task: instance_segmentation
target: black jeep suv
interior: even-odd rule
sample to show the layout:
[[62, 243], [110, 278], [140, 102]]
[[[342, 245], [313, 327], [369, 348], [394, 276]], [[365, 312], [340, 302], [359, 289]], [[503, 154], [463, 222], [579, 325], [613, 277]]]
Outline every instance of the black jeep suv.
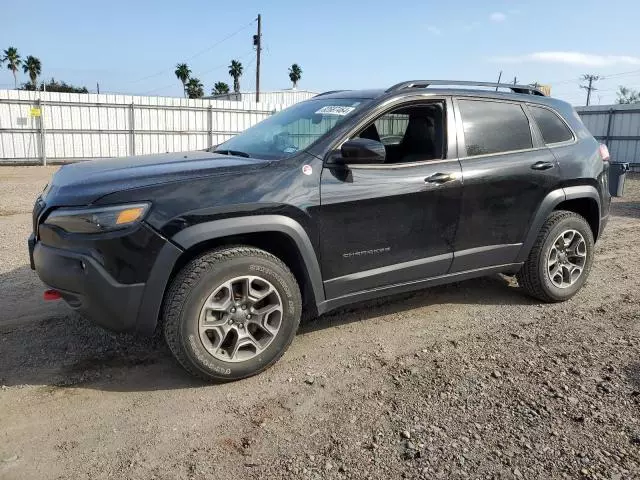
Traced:
[[30, 245], [32, 264], [43, 282], [56, 291], [72, 307], [106, 329], [152, 333], [160, 325], [175, 357], [191, 373], [206, 379], [235, 380], [255, 374], [275, 363], [293, 340], [302, 315], [317, 315], [353, 302], [494, 273], [515, 274], [523, 290], [544, 302], [564, 301], [574, 295], [586, 281], [594, 258], [594, 242], [601, 234], [609, 213], [608, 152], [592, 137], [569, 104], [549, 98], [530, 86], [443, 81], [412, 81], [383, 90], [327, 92], [278, 113], [208, 151], [89, 161], [61, 167], [35, 204]]

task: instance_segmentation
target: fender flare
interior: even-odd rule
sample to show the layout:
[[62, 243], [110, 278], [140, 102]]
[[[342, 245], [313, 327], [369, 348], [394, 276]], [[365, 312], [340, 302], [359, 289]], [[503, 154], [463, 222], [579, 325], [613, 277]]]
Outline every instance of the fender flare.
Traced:
[[138, 330], [143, 333], [152, 334], [156, 327], [165, 291], [169, 281], [170, 275], [177, 261], [184, 251], [202, 242], [240, 234], [267, 232], [278, 232], [286, 235], [293, 240], [304, 263], [311, 285], [317, 305], [325, 300], [324, 290], [320, 268], [314, 248], [304, 228], [292, 218], [280, 215], [257, 215], [259, 216], [237, 217], [210, 221], [191, 226], [177, 233], [161, 250], [151, 270], [138, 314]]
[[595, 200], [598, 206], [598, 210], [600, 213], [600, 197], [596, 188], [591, 185], [580, 185], [570, 187], [560, 188], [552, 191], [545, 196], [534, 216], [524, 242], [516, 259], [517, 264], [523, 262], [527, 259], [540, 230], [548, 217], [557, 206], [564, 201], [582, 198], [587, 198]]

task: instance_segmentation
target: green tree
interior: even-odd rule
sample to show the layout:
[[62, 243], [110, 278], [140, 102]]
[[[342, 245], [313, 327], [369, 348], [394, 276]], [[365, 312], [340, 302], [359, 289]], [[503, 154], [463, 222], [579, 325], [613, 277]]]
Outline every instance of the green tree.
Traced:
[[204, 89], [203, 85], [200, 80], [194, 77], [195, 78], [190, 78], [186, 85], [186, 91], [189, 98], [194, 99], [198, 98], [202, 98], [204, 94]]
[[220, 81], [215, 83], [213, 88], [212, 91], [212, 95], [220, 95], [229, 93], [230, 89], [229, 85], [225, 82]]
[[76, 93], [89, 93], [87, 87], [80, 87], [74, 86], [63, 81], [57, 81], [53, 78], [47, 83], [41, 83], [37, 88], [33, 83], [29, 82], [23, 83], [19, 89], [22, 90], [34, 91], [35, 90], [41, 91], [45, 90], [48, 92]]
[[623, 86], [619, 86], [619, 89], [617, 93], [617, 97], [616, 102], [619, 104], [631, 104], [640, 103], [640, 92]]
[[191, 71], [186, 63], [180, 63], [176, 65], [175, 76], [182, 82], [183, 86], [183, 91], [186, 98], [187, 94], [187, 83], [189, 80], [191, 75]]
[[17, 80], [16, 73], [18, 69], [22, 62], [21, 58], [17, 51], [16, 47], [10, 47], [4, 51], [4, 56], [0, 59], [0, 63], [7, 63], [7, 68], [12, 71], [14, 78], [14, 87], [17, 88]]
[[41, 72], [41, 63], [39, 59], [33, 56], [29, 55], [26, 59], [23, 65], [23, 70], [25, 74], [28, 74], [32, 84], [35, 90], [37, 83], [37, 79]]
[[302, 70], [300, 66], [294, 62], [289, 69], [289, 77], [293, 85], [294, 90], [297, 86], [298, 81], [301, 79], [302, 74]]
[[243, 68], [242, 63], [236, 60], [232, 60], [229, 66], [229, 74], [233, 79], [233, 87], [235, 93], [240, 93], [240, 78], [243, 72]]

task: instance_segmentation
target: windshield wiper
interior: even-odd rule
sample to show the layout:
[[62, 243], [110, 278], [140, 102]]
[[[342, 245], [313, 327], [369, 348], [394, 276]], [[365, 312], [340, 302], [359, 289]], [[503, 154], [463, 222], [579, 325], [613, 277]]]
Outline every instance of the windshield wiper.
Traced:
[[235, 150], [231, 150], [223, 149], [221, 150], [214, 150], [213, 153], [217, 153], [225, 155], [230, 155], [242, 157], [247, 158], [251, 158], [251, 155], [245, 152]]

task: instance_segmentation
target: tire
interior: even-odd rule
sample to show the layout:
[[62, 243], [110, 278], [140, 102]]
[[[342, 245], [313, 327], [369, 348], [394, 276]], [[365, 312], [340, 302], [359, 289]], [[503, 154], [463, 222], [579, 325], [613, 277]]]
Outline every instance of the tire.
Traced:
[[[301, 294], [295, 277], [283, 262], [266, 251], [246, 246], [236, 246], [212, 250], [190, 261], [175, 277], [166, 295], [163, 310], [163, 324], [165, 339], [171, 351], [180, 364], [193, 375], [208, 381], [223, 382], [241, 379], [260, 373], [270, 367], [282, 356], [293, 340], [301, 318]], [[265, 299], [252, 304], [251, 299], [266, 293]], [[252, 316], [252, 320], [244, 320], [246, 314]], [[269, 310], [273, 311], [263, 315], [259, 312]], [[246, 345], [238, 347], [244, 340]]]
[[[542, 227], [532, 248], [528, 258], [516, 276], [519, 284], [527, 294], [545, 302], [559, 302], [567, 300], [577, 293], [587, 280], [593, 262], [594, 252], [594, 239], [590, 226], [582, 216], [570, 211], [555, 211], [548, 218]], [[557, 249], [556, 241], [563, 232], [577, 232], [585, 242], [578, 249], [585, 254], [584, 260], [579, 260], [578, 256], [572, 258], [569, 252], [576, 249], [570, 246], [562, 250]], [[582, 270], [572, 283], [573, 276], [568, 274], [569, 269], [563, 269], [553, 276], [555, 265], [549, 257], [554, 257], [553, 248], [555, 248], [555, 257], [562, 266], [569, 255], [569, 265], [575, 265], [575, 261], [582, 264]], [[577, 245], [580, 240], [579, 236], [571, 237], [568, 233], [566, 238], [573, 238], [572, 242]], [[561, 260], [559, 255], [564, 255]], [[558, 285], [561, 281], [564, 285]]]

